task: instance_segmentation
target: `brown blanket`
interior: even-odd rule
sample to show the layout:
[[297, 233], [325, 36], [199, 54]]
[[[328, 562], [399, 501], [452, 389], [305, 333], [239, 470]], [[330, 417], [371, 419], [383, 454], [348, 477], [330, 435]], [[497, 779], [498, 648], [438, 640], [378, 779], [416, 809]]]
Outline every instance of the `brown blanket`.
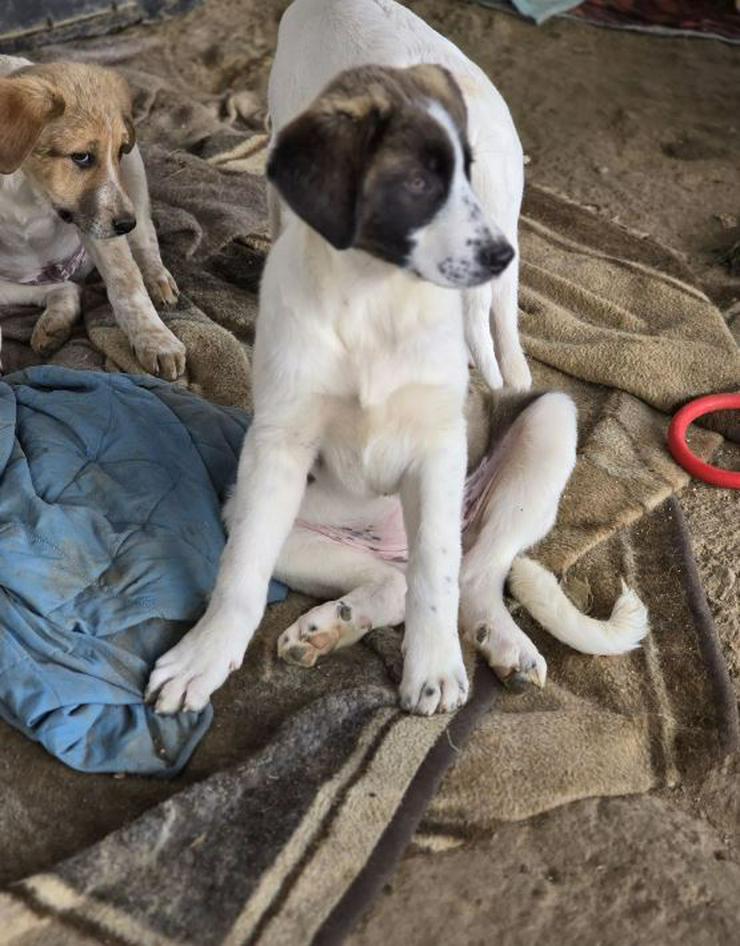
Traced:
[[[522, 227], [522, 328], [538, 385], [568, 389], [578, 401], [580, 421], [579, 461], [554, 531], [535, 554], [562, 574], [573, 597], [596, 614], [608, 612], [622, 574], [636, 586], [651, 610], [652, 634], [644, 649], [622, 658], [596, 659], [569, 652], [516, 613], [549, 661], [548, 688], [516, 698], [503, 692], [486, 667], [477, 666], [471, 702], [454, 718], [423, 719], [402, 715], [394, 703], [401, 633], [377, 630], [362, 643], [307, 671], [276, 660], [275, 638], [309, 603], [298, 594], [269, 611], [240, 670], [215, 697], [216, 722], [185, 774], [172, 784], [132, 778], [118, 780], [69, 772], [10, 729], [0, 731], [0, 847], [9, 854], [0, 863], [0, 882], [18, 882], [0, 895], [6, 942], [17, 944], [293, 944], [337, 942], [389, 872], [452, 759], [459, 760], [429, 812], [427, 831], [454, 834], [497, 818], [518, 818], [587, 795], [637, 792], [682, 778], [690, 766], [705, 766], [736, 741], [736, 713], [676, 506], [664, 504], [687, 480], [665, 452], [666, 410], [693, 394], [737, 384], [737, 353], [717, 311], [688, 281], [669, 253], [550, 194], [530, 190]], [[219, 123], [207, 106], [138, 71], [134, 48], [129, 68], [146, 121], [141, 133], [164, 255], [184, 291], [184, 301], [167, 319], [188, 347], [188, 385], [225, 403], [246, 404], [256, 285], [265, 250], [262, 184], [258, 176], [232, 170], [234, 160], [255, 162], [249, 135]], [[102, 298], [96, 296], [83, 331], [54, 360], [80, 366], [135, 367]], [[471, 441], [479, 453], [487, 440], [488, 398], [475, 384], [471, 391]], [[709, 457], [722, 438], [699, 427], [692, 435], [694, 450]], [[465, 753], [457, 750], [482, 720]], [[18, 332], [16, 355], [27, 351]]]

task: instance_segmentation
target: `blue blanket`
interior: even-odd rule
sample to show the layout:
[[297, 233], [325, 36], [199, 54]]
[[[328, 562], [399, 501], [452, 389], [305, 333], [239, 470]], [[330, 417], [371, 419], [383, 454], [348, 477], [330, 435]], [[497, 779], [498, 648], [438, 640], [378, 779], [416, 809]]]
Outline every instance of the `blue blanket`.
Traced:
[[[153, 378], [85, 372], [46, 366], [17, 373], [0, 381], [0, 716], [67, 764], [83, 771], [173, 775], [184, 765], [211, 722], [212, 710], [159, 718], [143, 703], [142, 693], [151, 665], [201, 614], [214, 581], [225, 537], [219, 512], [226, 488], [235, 480], [238, 455], [248, 420], [242, 412], [216, 406]], [[284, 596], [284, 588], [272, 585], [270, 601]]]

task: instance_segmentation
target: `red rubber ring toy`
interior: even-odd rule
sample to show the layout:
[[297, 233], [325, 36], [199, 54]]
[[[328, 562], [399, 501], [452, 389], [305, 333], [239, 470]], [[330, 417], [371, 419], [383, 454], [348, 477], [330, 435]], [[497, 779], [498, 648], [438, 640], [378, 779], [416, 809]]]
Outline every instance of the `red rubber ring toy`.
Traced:
[[725, 488], [740, 489], [740, 473], [722, 469], [703, 462], [690, 450], [686, 442], [686, 433], [689, 426], [698, 418], [707, 414], [725, 410], [740, 409], [740, 393], [736, 394], [714, 394], [701, 397], [688, 403], [675, 414], [669, 427], [667, 438], [669, 450], [675, 461], [694, 477], [711, 485]]

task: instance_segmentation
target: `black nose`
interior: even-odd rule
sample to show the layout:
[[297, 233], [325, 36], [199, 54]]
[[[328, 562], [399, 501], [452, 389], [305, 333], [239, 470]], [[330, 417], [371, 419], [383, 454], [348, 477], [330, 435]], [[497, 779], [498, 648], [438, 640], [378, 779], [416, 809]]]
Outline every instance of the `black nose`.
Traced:
[[73, 222], [73, 214], [68, 210], [63, 208], [57, 210], [58, 215], [63, 222], [68, 223]]
[[136, 218], [131, 217], [114, 219], [112, 224], [114, 230], [117, 235], [123, 235], [128, 233], [134, 229], [136, 225]]
[[513, 248], [506, 240], [495, 242], [491, 242], [485, 245], [479, 250], [478, 257], [478, 264], [489, 272], [495, 276], [501, 274], [506, 268], [516, 254]]

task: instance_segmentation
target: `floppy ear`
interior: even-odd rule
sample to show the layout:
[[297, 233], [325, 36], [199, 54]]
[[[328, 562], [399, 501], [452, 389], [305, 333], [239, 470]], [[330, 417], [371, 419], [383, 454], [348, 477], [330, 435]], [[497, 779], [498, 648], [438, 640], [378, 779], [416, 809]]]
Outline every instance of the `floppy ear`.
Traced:
[[344, 105], [339, 101], [320, 102], [287, 125], [280, 133], [268, 161], [267, 176], [293, 211], [337, 249], [346, 249], [353, 245], [356, 228], [358, 203], [364, 175], [376, 143], [383, 118], [380, 108], [370, 105], [365, 109], [358, 100], [348, 100]]
[[131, 152], [135, 146], [136, 142], [136, 132], [133, 120], [129, 115], [124, 115], [123, 119], [127, 132], [127, 142], [122, 147], [123, 154], [127, 154]]
[[9, 174], [17, 170], [32, 151], [43, 129], [48, 122], [62, 114], [65, 106], [63, 98], [48, 85], [36, 79], [20, 77], [0, 79], [0, 173]]

